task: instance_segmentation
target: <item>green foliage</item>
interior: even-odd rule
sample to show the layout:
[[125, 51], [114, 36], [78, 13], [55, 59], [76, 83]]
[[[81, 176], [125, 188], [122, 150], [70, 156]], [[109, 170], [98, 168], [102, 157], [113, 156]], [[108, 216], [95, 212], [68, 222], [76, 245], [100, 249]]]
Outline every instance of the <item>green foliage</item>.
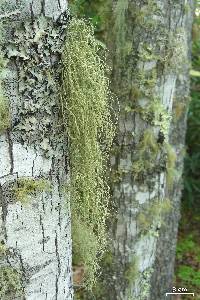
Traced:
[[4, 300], [8, 300], [17, 298], [18, 296], [22, 295], [22, 289], [21, 276], [20, 272], [13, 268], [9, 266], [10, 267], [0, 267], [0, 298]]
[[188, 256], [187, 255], [189, 252], [194, 254], [195, 255], [195, 259], [200, 262], [200, 250], [198, 245], [195, 241], [193, 234], [189, 234], [184, 238], [179, 241], [177, 245], [176, 253], [177, 255], [177, 259], [180, 260], [184, 259], [184, 256]]
[[200, 271], [198, 270], [194, 270], [192, 267], [184, 265], [180, 265], [177, 272], [178, 279], [179, 278], [186, 284], [192, 284], [194, 286], [199, 287], [200, 285]]
[[195, 70], [191, 70], [190, 73], [190, 75], [196, 77], [200, 77], [200, 72]]
[[111, 2], [108, 0], [95, 0], [97, 1], [89, 0], [72, 0], [68, 2], [70, 3], [69, 4], [72, 15], [78, 18], [85, 18], [89, 19], [95, 28], [96, 33], [101, 31], [105, 29], [106, 23], [107, 18], [108, 20], [109, 13], [111, 10]]
[[40, 193], [44, 191], [50, 191], [51, 189], [50, 183], [46, 180], [42, 179], [22, 178], [17, 180], [17, 186], [18, 187], [14, 188], [14, 193], [17, 200], [24, 203], [27, 203], [30, 198], [37, 193]]
[[[200, 130], [199, 132], [200, 120], [199, 116], [200, 114], [200, 99], [199, 95], [200, 77], [198, 76], [192, 76], [191, 81], [191, 100], [189, 108], [188, 117], [188, 124], [186, 137], [187, 153], [185, 158], [184, 175], [184, 193], [183, 200], [184, 198], [184, 203], [187, 207], [191, 207], [195, 205], [199, 207], [200, 187], [199, 183], [200, 171]], [[200, 72], [200, 58], [199, 54], [200, 50], [200, 38], [199, 34], [196, 36], [193, 31], [192, 61], [192, 69], [196, 72]], [[193, 28], [196, 32], [200, 33], [200, 17], [196, 17], [194, 22]]]
[[[112, 98], [109, 89], [109, 82], [105, 75], [106, 65], [99, 55], [99, 50], [102, 50], [101, 46], [98, 41], [94, 39], [94, 28], [83, 20], [78, 20], [73, 18], [68, 27], [66, 44], [63, 50], [63, 91], [61, 99], [62, 113], [65, 126], [69, 139], [71, 180], [70, 185], [72, 213], [72, 229], [75, 225], [75, 233], [83, 227], [88, 232], [87, 236], [92, 241], [91, 249], [85, 239], [80, 240], [86, 245], [81, 247], [76, 247], [80, 242], [74, 243], [73, 252], [79, 253], [79, 257], [83, 259], [84, 255], [81, 251], [85, 252], [86, 247], [92, 250], [87, 253], [91, 255], [91, 259], [84, 258], [85, 267], [88, 275], [85, 284], [90, 289], [95, 281], [95, 274], [98, 268], [99, 261], [106, 245], [106, 227], [105, 223], [108, 215], [108, 208], [109, 190], [106, 180], [106, 165], [109, 151], [114, 135], [114, 127], [111, 120], [110, 109], [109, 105]], [[78, 239], [74, 235], [73, 239]]]
[[94, 5], [94, 1], [82, 0], [75, 0], [69, 2], [71, 11], [73, 16], [80, 18], [89, 18], [94, 26], [98, 26], [100, 24], [101, 20], [100, 16], [98, 16], [95, 12]]

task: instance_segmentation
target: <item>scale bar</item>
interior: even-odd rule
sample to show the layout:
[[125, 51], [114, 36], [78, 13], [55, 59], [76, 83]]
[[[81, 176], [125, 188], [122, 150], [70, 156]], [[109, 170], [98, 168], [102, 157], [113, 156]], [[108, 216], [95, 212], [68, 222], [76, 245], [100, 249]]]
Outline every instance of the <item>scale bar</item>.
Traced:
[[194, 293], [185, 293], [181, 292], [183, 293], [166, 293], [166, 296], [171, 295], [193, 295], [194, 298]]

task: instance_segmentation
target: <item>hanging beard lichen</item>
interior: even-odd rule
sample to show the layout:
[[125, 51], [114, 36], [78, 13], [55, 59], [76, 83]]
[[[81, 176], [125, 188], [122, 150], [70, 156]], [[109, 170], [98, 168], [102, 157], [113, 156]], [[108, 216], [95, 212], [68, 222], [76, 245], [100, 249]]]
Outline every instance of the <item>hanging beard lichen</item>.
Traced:
[[99, 55], [99, 51], [102, 50], [102, 45], [94, 38], [94, 30], [91, 24], [86, 24], [84, 20], [78, 20], [73, 18], [68, 26], [66, 43], [64, 47], [62, 59], [63, 63], [63, 91], [61, 99], [63, 117], [69, 139], [70, 163], [70, 182], [72, 222], [73, 258], [74, 265], [79, 266], [84, 270], [83, 280], [79, 284], [91, 289], [95, 282], [95, 276], [99, 267], [99, 261], [105, 249], [106, 243], [106, 220], [108, 216], [108, 208], [109, 190], [106, 180], [106, 165], [109, 151], [114, 135], [114, 127], [111, 120], [110, 109], [110, 105], [112, 98], [109, 88], [109, 79], [105, 76], [106, 66], [104, 62]]

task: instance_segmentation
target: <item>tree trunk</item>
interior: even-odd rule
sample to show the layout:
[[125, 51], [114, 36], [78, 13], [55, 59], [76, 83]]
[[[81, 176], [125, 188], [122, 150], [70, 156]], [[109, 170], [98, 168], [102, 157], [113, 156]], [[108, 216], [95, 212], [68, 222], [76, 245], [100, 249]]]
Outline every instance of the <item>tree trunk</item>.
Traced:
[[[69, 202], [64, 193], [64, 185], [69, 178], [66, 161], [65, 142], [58, 104], [59, 98], [60, 58], [66, 24], [66, 0], [9, 1], [1, 1], [0, 8], [0, 18], [2, 31], [0, 42], [2, 57], [8, 63], [3, 67], [4, 63], [1, 64], [1, 84], [4, 94], [4, 106], [0, 106], [0, 112], [5, 119], [0, 138], [0, 195], [1, 211], [0, 236], [1, 240], [0, 251], [1, 262], [0, 267], [0, 296], [2, 300], [10, 299], [45, 300], [55, 299], [59, 300], [72, 299], [71, 266], [71, 240]], [[5, 102], [9, 103], [11, 125], [7, 126], [9, 115], [8, 108]]]
[[[132, 299], [143, 300], [150, 299], [150, 288], [156, 283], [151, 283], [151, 279], [157, 251], [162, 240], [158, 238], [161, 227], [165, 228], [168, 244], [167, 255], [174, 258], [174, 253], [178, 219], [180, 188], [180, 178], [182, 170], [180, 155], [184, 142], [185, 126], [184, 120], [179, 127], [178, 123], [172, 124], [172, 109], [176, 95], [176, 88], [181, 80], [181, 86], [188, 78], [188, 34], [191, 30], [191, 2], [182, 0], [172, 1], [165, 0], [145, 1], [137, 1], [119, 0], [113, 3], [113, 24], [106, 40], [113, 40], [111, 47], [115, 50], [112, 61], [113, 67], [112, 79], [113, 83], [113, 89], [119, 98], [120, 108], [119, 125], [118, 132], [111, 162], [112, 166], [112, 181], [113, 199], [117, 212], [111, 235], [111, 252], [103, 263], [104, 271], [102, 278], [105, 285], [104, 294], [101, 299], [125, 300]], [[163, 279], [158, 276], [156, 286], [162, 290], [162, 294], [157, 294], [153, 299], [165, 299], [166, 287], [170, 289], [173, 270], [172, 265], [164, 266], [168, 260], [162, 261], [162, 269], [168, 268], [168, 276], [164, 276], [166, 281], [165, 288], [161, 288]], [[181, 92], [180, 104], [184, 107], [183, 99], [188, 97], [188, 85]], [[180, 138], [174, 143], [175, 132], [169, 130], [175, 126]], [[185, 20], [189, 17], [190, 21], [186, 26]], [[177, 165], [180, 169], [176, 169], [176, 156], [178, 156]], [[174, 228], [166, 226], [170, 223]], [[184, 73], [184, 79], [180, 75]], [[169, 236], [172, 241], [170, 245]]]
[[[178, 221], [180, 217], [180, 203], [182, 184], [182, 178], [181, 176], [183, 168], [183, 161], [185, 149], [185, 138], [187, 115], [190, 90], [190, 81], [188, 69], [189, 65], [185, 63], [181, 71], [177, 76], [175, 95], [173, 105], [173, 117], [170, 132], [170, 142], [176, 150], [177, 156], [176, 168], [179, 172], [177, 181], [170, 193], [170, 198], [173, 199], [173, 208], [172, 213], [165, 218], [165, 226], [162, 227], [158, 241], [156, 252], [156, 259], [154, 265], [154, 272], [152, 277], [151, 292], [151, 299], [163, 299], [164, 294], [171, 291], [173, 286], [173, 281], [176, 245], [178, 226]], [[192, 45], [191, 32], [194, 8], [194, 3], [190, 0], [188, 3], [188, 13], [182, 16], [182, 25], [188, 40], [187, 54], [189, 62], [191, 58], [191, 52], [190, 45]], [[169, 295], [167, 299], [171, 299]]]

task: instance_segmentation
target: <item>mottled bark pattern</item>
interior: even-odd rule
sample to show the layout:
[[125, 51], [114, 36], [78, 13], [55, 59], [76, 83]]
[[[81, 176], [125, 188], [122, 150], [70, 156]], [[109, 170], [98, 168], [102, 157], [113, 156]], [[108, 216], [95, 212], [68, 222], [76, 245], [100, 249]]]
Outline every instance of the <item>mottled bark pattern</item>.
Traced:
[[[188, 69], [189, 65], [187, 64], [183, 64], [183, 68], [177, 75], [175, 95], [173, 105], [173, 116], [170, 133], [170, 142], [175, 147], [177, 155], [176, 170], [179, 172], [177, 180], [169, 196], [173, 201], [173, 212], [165, 218], [165, 226], [162, 227], [160, 234], [156, 251], [156, 258], [154, 266], [154, 272], [151, 283], [151, 300], [163, 300], [165, 293], [171, 291], [174, 283], [174, 269], [176, 245], [178, 225], [178, 222], [180, 218], [180, 202], [182, 186], [182, 179], [183, 161], [185, 149], [185, 137], [187, 116], [190, 90], [190, 82]], [[188, 3], [187, 15], [182, 12], [182, 25], [186, 33], [188, 42], [188, 59], [190, 62], [191, 56], [191, 47], [192, 43], [191, 38], [191, 31], [194, 9], [194, 3], [190, 0]], [[167, 299], [171, 299], [169, 295]]]
[[[178, 218], [174, 210], [161, 212], [159, 206], [164, 205], [169, 197], [173, 207], [178, 211], [180, 193], [178, 185], [179, 181], [177, 176], [173, 183], [175, 193], [172, 197], [171, 187], [167, 179], [169, 170], [167, 170], [169, 156], [168, 147], [171, 140], [169, 126], [171, 121], [173, 104], [176, 93], [177, 81], [185, 81], [186, 77], [181, 78], [182, 73], [188, 72], [187, 58], [188, 46], [187, 36], [192, 24], [185, 25], [186, 16], [191, 12], [190, 2], [186, 0], [169, 1], [165, 0], [123, 1], [119, 0], [113, 3], [113, 31], [108, 32], [108, 39], [113, 41], [112, 47], [115, 48], [115, 57], [113, 61], [113, 90], [118, 94], [120, 105], [120, 112], [118, 134], [112, 160], [113, 200], [118, 211], [111, 236], [113, 240], [112, 248], [113, 266], [112, 274], [105, 275], [104, 284], [109, 288], [101, 299], [124, 300], [132, 299], [143, 300], [150, 299], [150, 286], [156, 255], [156, 250], [159, 245], [158, 235], [165, 218], [165, 226], [174, 219], [174, 229], [170, 229], [175, 240]], [[145, 132], [153, 135], [159, 148], [159, 155], [154, 155], [154, 142], [149, 141], [145, 147], [147, 152], [144, 156], [141, 151], [144, 140]], [[175, 148], [176, 153], [179, 158], [184, 139], [181, 136], [181, 146]], [[165, 286], [170, 286], [169, 282], [172, 275], [172, 265], [165, 280], [169, 281]], [[181, 97], [188, 97], [188, 88], [184, 88]], [[173, 242], [166, 247], [172, 247], [174, 254], [175, 243]], [[157, 300], [165, 299], [165, 294], [159, 295]], [[160, 276], [156, 286], [163, 283]], [[157, 112], [161, 117], [156, 119]], [[158, 206], [154, 205], [156, 198]], [[181, 130], [178, 135], [183, 135]], [[110, 270], [106, 266], [104, 270]], [[147, 157], [144, 165], [145, 155]], [[179, 166], [179, 159], [176, 165]], [[155, 106], [151, 107], [152, 102]]]
[[[72, 300], [71, 261], [71, 240], [69, 202], [64, 193], [64, 185], [69, 180], [66, 161], [65, 144], [59, 106], [60, 58], [67, 20], [66, 13], [66, 1], [55, 0], [37, 1], [11, 1], [1, 1], [0, 8], [0, 16], [2, 35], [0, 41], [3, 53], [8, 62], [3, 74], [5, 94], [9, 102], [11, 113], [11, 127], [1, 134], [0, 139], [0, 207], [1, 211], [0, 232], [1, 244], [5, 245], [7, 250], [1, 261], [0, 267], [8, 266], [20, 273], [23, 289], [22, 294], [19, 299], [34, 300], [48, 300], [52, 299], [59, 300]], [[16, 191], [20, 186], [20, 180], [28, 180], [35, 182], [46, 181], [51, 187], [42, 191], [36, 191], [30, 196], [27, 192], [27, 203], [20, 202], [16, 195]], [[18, 299], [18, 295], [12, 295], [7, 299]]]

